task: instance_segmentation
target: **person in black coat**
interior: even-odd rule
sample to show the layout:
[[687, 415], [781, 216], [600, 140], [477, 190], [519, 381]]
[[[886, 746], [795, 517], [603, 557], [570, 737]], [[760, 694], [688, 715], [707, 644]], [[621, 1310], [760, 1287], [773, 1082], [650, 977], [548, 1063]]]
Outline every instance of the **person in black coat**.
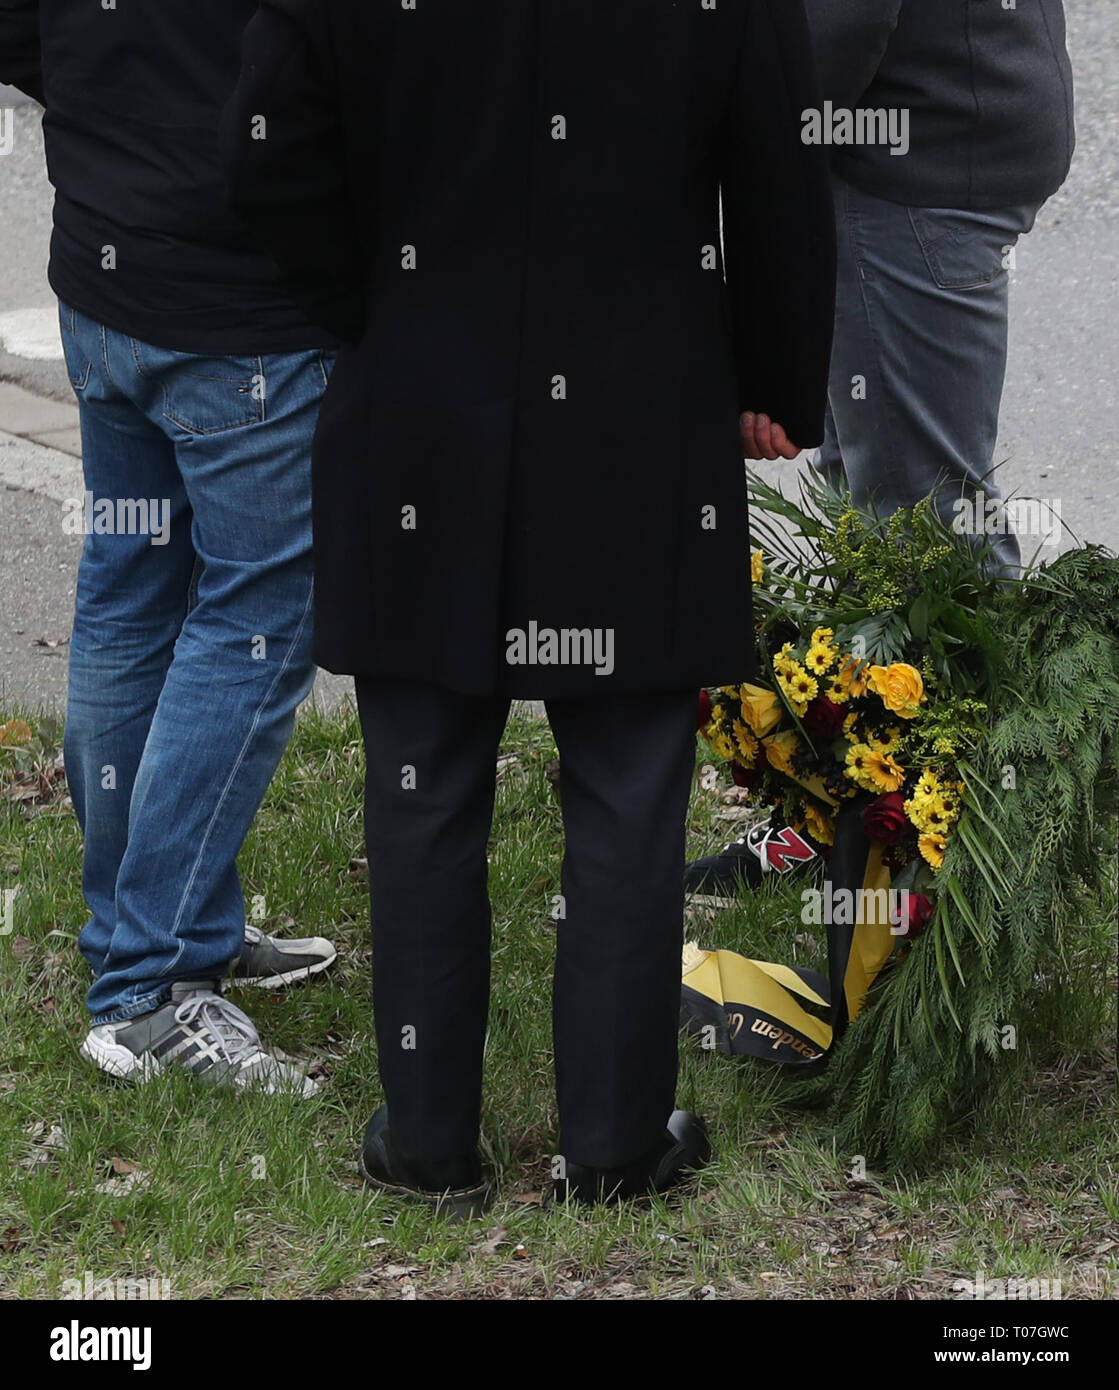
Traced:
[[663, 1186], [706, 1151], [700, 1125], [673, 1109], [680, 976], [682, 832], [694, 759], [695, 688], [748, 675], [753, 652], [743, 451], [789, 456], [822, 439], [834, 290], [834, 246], [826, 158], [800, 141], [801, 111], [818, 100], [802, 0], [498, 0], [482, 8], [443, 0], [268, 0], [246, 32], [241, 80], [223, 119], [229, 197], [285, 269], [306, 310], [346, 342], [325, 400], [314, 452], [317, 660], [355, 677], [368, 759], [366, 811], [374, 941], [374, 1006], [386, 1107], [369, 1124], [362, 1161], [371, 1182], [424, 1197], [451, 1191], [468, 1206], [483, 1192], [476, 1151], [490, 956], [485, 850], [493, 797], [493, 761], [511, 697], [543, 698], [562, 754], [566, 851], [554, 999], [561, 1189], [583, 1198]]

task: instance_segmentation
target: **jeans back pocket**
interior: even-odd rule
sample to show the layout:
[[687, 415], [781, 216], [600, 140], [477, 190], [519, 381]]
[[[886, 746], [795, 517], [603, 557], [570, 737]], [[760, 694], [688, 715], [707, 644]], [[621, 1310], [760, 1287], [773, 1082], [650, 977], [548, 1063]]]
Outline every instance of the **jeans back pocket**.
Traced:
[[156, 347], [131, 339], [137, 373], [158, 383], [162, 392], [164, 417], [188, 433], [202, 435], [222, 432], [258, 424], [265, 419], [266, 384], [261, 357], [257, 356], [194, 354]]
[[941, 289], [967, 290], [981, 288], [992, 283], [1008, 269], [1008, 257], [1020, 232], [995, 214], [957, 210], [910, 207], [909, 216], [930, 273], [936, 285]]

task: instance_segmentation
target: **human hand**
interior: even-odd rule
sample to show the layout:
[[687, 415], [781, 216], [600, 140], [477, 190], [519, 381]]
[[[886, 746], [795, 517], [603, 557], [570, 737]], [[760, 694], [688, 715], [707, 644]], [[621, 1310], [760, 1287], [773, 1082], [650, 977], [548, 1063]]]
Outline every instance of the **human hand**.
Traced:
[[775, 460], [779, 458], [793, 459], [801, 452], [800, 448], [789, 440], [783, 427], [763, 413], [745, 412], [740, 416], [740, 428], [744, 457], [752, 459]]

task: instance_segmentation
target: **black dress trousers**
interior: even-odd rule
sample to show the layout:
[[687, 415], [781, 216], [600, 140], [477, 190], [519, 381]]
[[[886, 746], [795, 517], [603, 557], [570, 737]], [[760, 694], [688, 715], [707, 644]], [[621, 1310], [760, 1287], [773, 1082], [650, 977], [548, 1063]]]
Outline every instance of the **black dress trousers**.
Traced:
[[[683, 909], [684, 826], [694, 764], [695, 690], [589, 701], [548, 700], [547, 710], [561, 755], [565, 850], [553, 998], [553, 1028], [561, 1152], [569, 1161], [609, 1168], [637, 1159], [658, 1141], [675, 1103]], [[380, 1071], [396, 1146], [413, 1160], [430, 1161], [470, 1152], [478, 1138], [490, 968], [490, 920], [486, 853], [494, 800], [496, 751], [508, 712], [507, 698], [462, 696], [436, 686], [359, 679], [357, 695], [367, 754], [366, 837], [370, 876], [375, 1020]]]

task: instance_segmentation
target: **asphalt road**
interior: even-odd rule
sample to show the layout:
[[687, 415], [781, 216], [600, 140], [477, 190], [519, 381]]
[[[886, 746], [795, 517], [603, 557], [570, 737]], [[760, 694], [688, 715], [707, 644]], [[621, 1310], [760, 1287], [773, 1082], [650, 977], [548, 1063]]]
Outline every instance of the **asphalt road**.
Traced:
[[[1068, 184], [1043, 208], [1033, 233], [1020, 243], [1012, 289], [1010, 360], [997, 458], [1007, 460], [1000, 477], [1004, 489], [1058, 501], [1063, 519], [1078, 538], [1119, 548], [1119, 493], [1115, 487], [1119, 361], [1119, 0], [1066, 0], [1070, 46], [1077, 82], [1078, 149]], [[58, 707], [65, 692], [65, 640], [69, 630], [79, 541], [62, 533], [58, 500], [51, 497], [52, 449], [19, 439], [0, 395], [0, 709], [9, 702]], [[0, 236], [5, 270], [0, 286], [0, 378], [62, 403], [71, 399], [52, 320], [53, 300], [45, 278], [52, 194], [44, 171], [39, 108], [0, 87], [0, 108], [15, 104], [13, 149], [0, 158]], [[766, 467], [766, 476], [795, 484], [797, 464]], [[345, 690], [345, 682], [329, 682], [320, 691], [328, 703]]]

